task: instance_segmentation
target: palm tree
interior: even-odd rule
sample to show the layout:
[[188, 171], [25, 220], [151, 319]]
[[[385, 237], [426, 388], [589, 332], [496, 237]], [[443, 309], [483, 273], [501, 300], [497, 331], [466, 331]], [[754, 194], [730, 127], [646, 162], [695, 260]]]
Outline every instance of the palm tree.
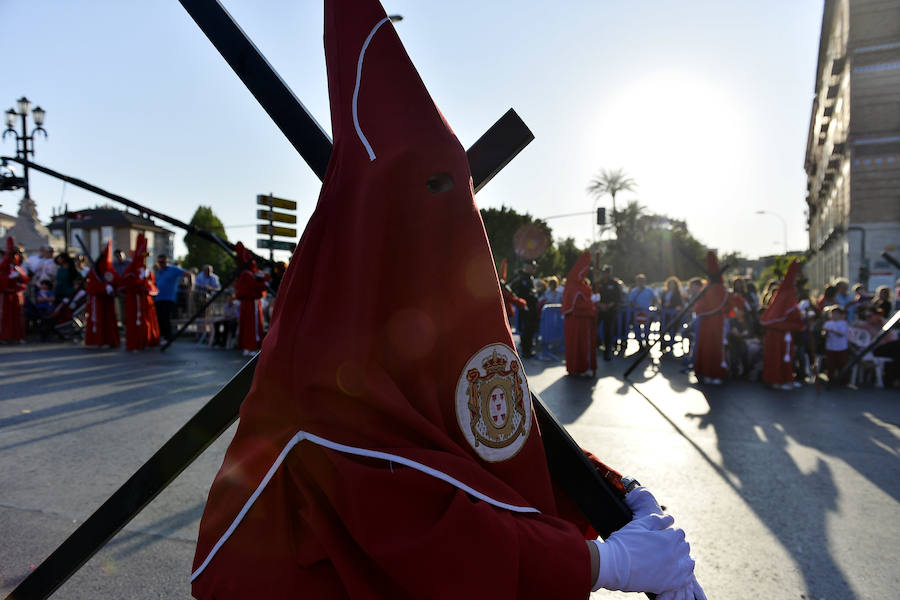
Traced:
[[599, 174], [592, 179], [587, 189], [588, 193], [595, 197], [599, 198], [606, 194], [610, 195], [612, 199], [612, 222], [617, 232], [618, 238], [618, 223], [615, 199], [618, 192], [623, 191], [632, 191], [637, 185], [635, 181], [627, 175], [623, 168], [616, 169], [602, 169]]

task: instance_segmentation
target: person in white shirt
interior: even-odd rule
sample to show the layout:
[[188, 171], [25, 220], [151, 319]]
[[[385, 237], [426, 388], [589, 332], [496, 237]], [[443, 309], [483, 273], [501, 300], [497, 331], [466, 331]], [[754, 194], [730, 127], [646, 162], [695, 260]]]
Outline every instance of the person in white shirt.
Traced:
[[833, 305], [828, 312], [829, 320], [824, 323], [823, 328], [826, 332], [826, 339], [825, 343], [827, 372], [829, 381], [833, 381], [838, 375], [846, 363], [849, 344], [848, 340], [849, 324], [846, 319], [846, 310], [838, 305]]

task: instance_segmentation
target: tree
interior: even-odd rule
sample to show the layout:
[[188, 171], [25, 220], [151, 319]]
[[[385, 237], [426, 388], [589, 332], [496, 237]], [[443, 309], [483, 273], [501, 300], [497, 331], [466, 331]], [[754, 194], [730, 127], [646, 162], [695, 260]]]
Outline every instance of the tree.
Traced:
[[[201, 270], [206, 264], [212, 265], [214, 272], [221, 274], [230, 273], [234, 267], [234, 262], [225, 250], [207, 240], [189, 233], [184, 236], [184, 241], [188, 251], [182, 263], [183, 268], [196, 267]], [[223, 224], [213, 212], [211, 207], [198, 206], [190, 222], [195, 227], [214, 233], [223, 239], [227, 240]]]
[[633, 200], [619, 214], [619, 234], [617, 238], [598, 243], [595, 250], [600, 253], [600, 262], [612, 265], [614, 274], [626, 281], [630, 281], [633, 276], [639, 273], [646, 274], [650, 282], [660, 282], [672, 275], [685, 279], [695, 276], [705, 276], [705, 263], [706, 247], [689, 232], [685, 221], [647, 212], [646, 208]]
[[555, 272], [563, 277], [567, 276], [585, 249], [577, 247], [574, 238], [570, 237], [558, 241], [556, 249], [560, 256], [561, 262], [561, 267]]
[[[486, 208], [480, 210], [485, 229], [490, 243], [495, 265], [499, 266], [503, 259], [507, 259], [510, 277], [523, 259], [516, 252], [513, 241], [516, 233], [521, 227], [530, 225], [534, 226], [546, 236], [547, 249], [535, 259], [537, 263], [537, 274], [542, 276], [557, 275], [564, 276], [573, 265], [581, 251], [574, 248], [574, 239], [560, 241], [560, 248], [555, 247], [552, 240], [552, 231], [545, 221], [535, 219], [528, 213], [522, 214], [502, 205], [501, 208]], [[570, 257], [574, 252], [574, 258]]]
[[606, 194], [610, 194], [612, 201], [612, 210], [611, 219], [616, 232], [617, 238], [619, 234], [619, 218], [616, 207], [616, 193], [623, 191], [633, 191], [637, 184], [633, 179], [628, 176], [622, 168], [616, 169], [602, 169], [599, 174], [592, 179], [587, 189], [588, 193], [596, 198], [600, 198]]
[[772, 263], [762, 270], [757, 281], [757, 287], [761, 295], [771, 281], [779, 281], [783, 279], [791, 262], [797, 260], [802, 266], [806, 261], [806, 256], [776, 255]]

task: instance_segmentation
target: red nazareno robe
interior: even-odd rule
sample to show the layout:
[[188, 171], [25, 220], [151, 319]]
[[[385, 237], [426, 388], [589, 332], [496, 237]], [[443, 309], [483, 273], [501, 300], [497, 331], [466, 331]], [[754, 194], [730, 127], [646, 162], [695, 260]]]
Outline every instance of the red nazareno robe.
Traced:
[[115, 295], [118, 282], [117, 274], [113, 267], [111, 257], [111, 242], [107, 242], [104, 252], [88, 274], [85, 284], [85, 290], [88, 295], [85, 313], [85, 346], [101, 346], [118, 347], [120, 343], [115, 305]]
[[131, 263], [124, 270], [120, 279], [120, 287], [125, 293], [125, 317], [126, 350], [137, 350], [160, 345], [160, 331], [152, 295], [156, 294], [155, 277], [152, 271], [145, 268], [147, 242], [144, 234], [139, 234], [137, 240]]
[[596, 353], [597, 345], [597, 316], [595, 307], [591, 300], [592, 291], [585, 281], [587, 271], [590, 266], [591, 254], [586, 250], [579, 258], [567, 277], [562, 303], [562, 313], [564, 317], [564, 330], [566, 365], [567, 373], [577, 374], [589, 371], [595, 371], [597, 367]]
[[776, 385], [794, 382], [793, 360], [796, 344], [794, 332], [802, 330], [804, 325], [798, 306], [795, 283], [800, 266], [795, 259], [790, 265], [784, 279], [780, 284], [760, 319], [761, 324], [765, 327], [763, 354], [764, 361], [763, 382]]
[[234, 284], [235, 296], [240, 302], [238, 333], [238, 341], [237, 345], [239, 349], [255, 351], [261, 348], [264, 330], [261, 300], [267, 288], [268, 276], [257, 269], [255, 262], [249, 259], [249, 253], [243, 258], [245, 251], [240, 241], [238, 245], [238, 260], [243, 264], [249, 265], [238, 277]]
[[19, 341], [24, 339], [26, 331], [24, 316], [24, 292], [30, 279], [25, 272], [19, 265], [19, 258], [15, 253], [16, 248], [12, 237], [7, 237], [6, 252], [0, 264], [0, 341]]
[[726, 353], [725, 318], [736, 306], [746, 306], [744, 299], [729, 292], [723, 285], [718, 261], [712, 252], [707, 253], [707, 271], [709, 275], [709, 280], [702, 297], [694, 304], [694, 311], [697, 316], [697, 323], [694, 356], [694, 371], [697, 378], [722, 379], [727, 376], [728, 366]]
[[212, 486], [201, 522], [192, 576], [192, 593], [198, 598], [399, 598], [586, 599], [591, 585], [585, 533], [555, 494], [521, 362], [515, 350], [488, 241], [475, 203], [466, 153], [432, 101], [383, 10], [375, 0], [328, 0], [325, 4], [325, 38], [334, 146], [318, 203], [278, 290], [271, 326], [263, 344], [250, 392], [241, 404], [239, 426]]

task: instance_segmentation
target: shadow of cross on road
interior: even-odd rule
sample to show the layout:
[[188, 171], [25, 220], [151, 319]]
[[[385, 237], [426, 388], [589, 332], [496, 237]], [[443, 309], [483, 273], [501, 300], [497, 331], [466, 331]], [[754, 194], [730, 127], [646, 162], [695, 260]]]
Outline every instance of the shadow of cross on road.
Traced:
[[[710, 409], [704, 414], [686, 414], [701, 429], [714, 430], [723, 477], [793, 558], [807, 586], [806, 597], [851, 599], [883, 596], [859, 596], [861, 575], [847, 566], [856, 561], [878, 565], [887, 559], [878, 548], [878, 508], [870, 512], [864, 492], [846, 484], [851, 479], [861, 476], [896, 502], [900, 497], [900, 468], [897, 427], [889, 419], [897, 419], [896, 397], [848, 392], [816, 395], [810, 387], [792, 393], [768, 390], [759, 385], [737, 383], [720, 387], [703, 387], [702, 392]], [[867, 561], [858, 556], [862, 553], [872, 557]], [[895, 539], [887, 545], [894, 552]]]

